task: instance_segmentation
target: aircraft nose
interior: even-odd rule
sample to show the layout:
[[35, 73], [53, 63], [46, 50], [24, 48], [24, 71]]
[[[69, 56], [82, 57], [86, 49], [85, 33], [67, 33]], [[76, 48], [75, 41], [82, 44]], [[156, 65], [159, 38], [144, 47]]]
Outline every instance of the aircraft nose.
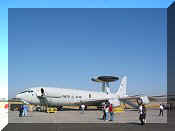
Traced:
[[21, 99], [21, 95], [19, 93], [18, 95], [17, 93], [16, 98]]

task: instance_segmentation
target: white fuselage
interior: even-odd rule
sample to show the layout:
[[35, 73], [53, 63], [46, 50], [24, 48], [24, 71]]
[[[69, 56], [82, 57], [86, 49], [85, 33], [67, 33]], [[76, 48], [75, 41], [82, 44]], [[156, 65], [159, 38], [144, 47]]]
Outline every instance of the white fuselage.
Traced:
[[107, 92], [100, 92], [81, 90], [73, 89], [57, 88], [45, 87], [41, 87], [31, 88], [24, 91], [16, 95], [16, 98], [19, 98], [29, 103], [33, 104], [38, 105], [44, 102], [51, 106], [68, 105], [81, 105], [82, 103], [86, 105], [99, 105], [106, 101], [108, 101], [113, 104], [113, 105], [118, 106], [120, 105], [120, 101], [119, 98], [125, 98], [126, 96], [127, 78], [125, 75], [121, 80], [121, 82], [119, 88], [117, 92], [113, 94], [110, 91], [108, 87], [106, 91]]
[[90, 105], [97, 105], [96, 100], [102, 100], [114, 97], [113, 93], [112, 95], [111, 93], [109, 97], [109, 95], [103, 92], [88, 91], [84, 90], [70, 89], [60, 88], [39, 87], [35, 88], [32, 88], [28, 89], [23, 92], [16, 95], [16, 98], [19, 98], [27, 102], [32, 104], [39, 105], [40, 103], [40, 99], [37, 97], [42, 95], [41, 92], [41, 88], [45, 89], [44, 90], [44, 96], [48, 98], [47, 99], [48, 105], [54, 106], [65, 105], [79, 105], [82, 103], [88, 103], [88, 101], [93, 101], [95, 102], [91, 102]]

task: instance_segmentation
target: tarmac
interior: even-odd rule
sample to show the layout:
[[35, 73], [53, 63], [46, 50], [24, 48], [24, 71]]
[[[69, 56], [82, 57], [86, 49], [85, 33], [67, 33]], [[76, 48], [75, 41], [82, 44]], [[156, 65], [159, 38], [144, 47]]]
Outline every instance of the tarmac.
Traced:
[[[8, 116], [9, 120], [8, 118], [9, 123], [137, 123], [139, 124], [140, 122], [138, 118], [139, 118], [139, 116], [138, 111], [134, 110], [126, 110], [123, 112], [118, 112], [114, 114], [114, 121], [106, 121], [102, 120], [102, 118], [103, 112], [98, 110], [86, 110], [83, 114], [81, 111], [77, 110], [64, 110], [62, 111], [58, 111], [55, 113], [36, 112], [28, 112], [28, 116], [24, 117], [19, 117], [19, 112], [15, 111], [9, 111]], [[164, 111], [164, 117], [158, 116], [159, 112], [159, 110], [155, 109], [148, 109], [147, 112], [147, 119], [146, 123], [167, 123], [167, 113], [168, 112]]]

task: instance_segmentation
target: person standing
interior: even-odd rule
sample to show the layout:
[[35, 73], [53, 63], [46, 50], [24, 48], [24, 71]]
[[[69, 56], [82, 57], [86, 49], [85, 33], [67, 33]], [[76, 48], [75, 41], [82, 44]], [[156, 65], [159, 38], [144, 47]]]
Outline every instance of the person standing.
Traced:
[[159, 116], [163, 116], [163, 112], [164, 108], [162, 104], [160, 104], [160, 111]]
[[23, 115], [23, 105], [20, 105], [19, 108], [19, 117], [22, 117]]
[[141, 125], [144, 125], [144, 119], [143, 108], [142, 103], [139, 107], [139, 119], [141, 123]]
[[28, 108], [26, 104], [24, 104], [23, 109], [23, 116], [27, 116], [27, 112]]
[[114, 118], [113, 114], [114, 116], [113, 107], [111, 103], [109, 107], [110, 117], [110, 121], [113, 121], [113, 116]]
[[106, 121], [109, 120], [109, 105], [106, 105], [105, 111], [106, 117], [105, 121], [106, 119]]
[[143, 115], [143, 119], [144, 125], [146, 122], [146, 116], [147, 110], [145, 106], [146, 105], [142, 105]]
[[83, 104], [81, 105], [82, 113], [84, 113], [85, 107], [85, 105]]
[[170, 110], [171, 108], [170, 107], [170, 103], [167, 104], [167, 108], [168, 112], [172, 111]]
[[103, 104], [103, 110], [102, 108], [103, 112], [103, 119], [105, 122], [106, 118], [106, 112], [105, 111], [106, 107], [106, 103]]

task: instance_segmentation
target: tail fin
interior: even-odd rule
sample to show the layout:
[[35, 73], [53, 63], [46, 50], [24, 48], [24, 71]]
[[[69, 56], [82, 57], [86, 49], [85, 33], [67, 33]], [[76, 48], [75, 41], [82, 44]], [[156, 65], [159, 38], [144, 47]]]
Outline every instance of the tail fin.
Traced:
[[125, 76], [121, 78], [121, 80], [119, 88], [116, 94], [117, 96], [122, 97], [126, 97], [127, 95], [126, 96], [127, 82], [127, 76]]

